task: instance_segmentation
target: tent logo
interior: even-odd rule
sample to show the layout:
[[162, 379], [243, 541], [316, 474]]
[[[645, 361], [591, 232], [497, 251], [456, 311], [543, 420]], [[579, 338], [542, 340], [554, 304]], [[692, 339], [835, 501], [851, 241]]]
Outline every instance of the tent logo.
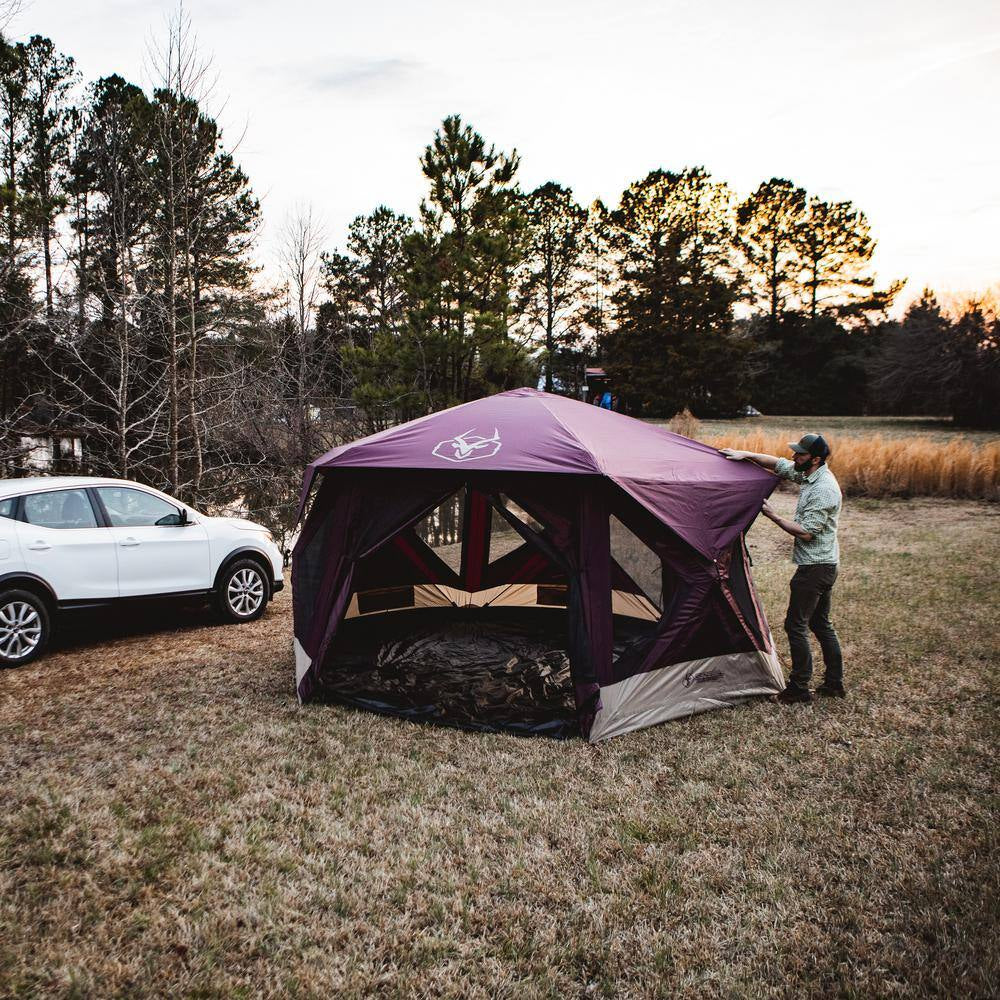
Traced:
[[473, 434], [474, 427], [454, 437], [438, 443], [432, 451], [433, 456], [454, 462], [464, 462], [488, 458], [497, 454], [501, 447], [501, 441], [498, 429], [495, 426], [492, 438]]

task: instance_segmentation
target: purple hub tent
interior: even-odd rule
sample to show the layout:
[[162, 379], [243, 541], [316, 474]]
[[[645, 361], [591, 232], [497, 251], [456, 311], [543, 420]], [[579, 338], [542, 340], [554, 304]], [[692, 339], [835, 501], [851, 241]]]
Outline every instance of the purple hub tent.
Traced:
[[[339, 700], [351, 701], [352, 674], [338, 652], [352, 623], [366, 623], [370, 634], [386, 644], [404, 636], [415, 612], [432, 612], [442, 621], [472, 614], [479, 643], [494, 616], [498, 625], [512, 609], [541, 623], [564, 646], [572, 688], [574, 730], [592, 742], [663, 721], [781, 691], [784, 685], [768, 625], [753, 584], [743, 535], [776, 485], [776, 477], [752, 464], [730, 462], [710, 447], [637, 420], [537, 390], [518, 389], [438, 412], [334, 449], [311, 464], [304, 478], [303, 507], [313, 498], [292, 558], [297, 693], [302, 702], [321, 697], [331, 682]], [[415, 528], [456, 494], [463, 514], [451, 564], [442, 559]], [[638, 580], [614, 542], [624, 536], [627, 551], [653, 559], [656, 577]], [[519, 543], [494, 557], [491, 536], [499, 525]], [[359, 698], [353, 703], [401, 714], [415, 714], [392, 703]], [[434, 657], [433, 633], [424, 631], [420, 655]]]

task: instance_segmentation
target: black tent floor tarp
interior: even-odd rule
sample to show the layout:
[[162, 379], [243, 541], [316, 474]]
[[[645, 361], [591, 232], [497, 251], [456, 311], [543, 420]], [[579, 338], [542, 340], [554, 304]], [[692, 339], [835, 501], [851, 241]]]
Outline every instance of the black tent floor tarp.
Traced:
[[[379, 614], [344, 620], [331, 649], [317, 698], [390, 715], [472, 730], [544, 735], [558, 739], [579, 736], [567, 650], [567, 612], [563, 609], [517, 608], [458, 608], [446, 607]], [[616, 618], [616, 645], [617, 649], [649, 630], [648, 623]]]

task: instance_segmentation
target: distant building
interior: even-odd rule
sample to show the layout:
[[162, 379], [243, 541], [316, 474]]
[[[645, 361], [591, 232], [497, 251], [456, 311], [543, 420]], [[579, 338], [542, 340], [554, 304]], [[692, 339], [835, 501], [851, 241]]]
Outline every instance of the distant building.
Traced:
[[583, 401], [593, 403], [600, 400], [606, 392], [610, 391], [611, 383], [611, 378], [603, 368], [597, 367], [584, 367], [584, 374], [582, 396]]
[[15, 471], [31, 473], [74, 472], [82, 469], [84, 452], [84, 438], [79, 432], [71, 429], [44, 429], [36, 428], [20, 435], [21, 455], [12, 462]]

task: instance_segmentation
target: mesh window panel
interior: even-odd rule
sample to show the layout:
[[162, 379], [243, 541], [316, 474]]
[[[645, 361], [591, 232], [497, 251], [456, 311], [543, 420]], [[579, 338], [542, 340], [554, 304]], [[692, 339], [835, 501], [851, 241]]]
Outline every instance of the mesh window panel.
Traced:
[[504, 494], [500, 494], [499, 498], [502, 504], [508, 512], [512, 514], [522, 522], [536, 532], [540, 533], [544, 530], [544, 526], [530, 515], [519, 505]]
[[491, 525], [489, 559], [490, 564], [522, 545], [524, 541], [511, 524], [495, 509], [491, 507]]
[[621, 568], [641, 589], [644, 594], [657, 609], [662, 611], [662, 571], [660, 557], [637, 538], [617, 517], [612, 515], [609, 520], [611, 556]]
[[457, 574], [461, 569], [461, 562], [465, 501], [464, 487], [432, 511], [414, 526], [416, 534]]

